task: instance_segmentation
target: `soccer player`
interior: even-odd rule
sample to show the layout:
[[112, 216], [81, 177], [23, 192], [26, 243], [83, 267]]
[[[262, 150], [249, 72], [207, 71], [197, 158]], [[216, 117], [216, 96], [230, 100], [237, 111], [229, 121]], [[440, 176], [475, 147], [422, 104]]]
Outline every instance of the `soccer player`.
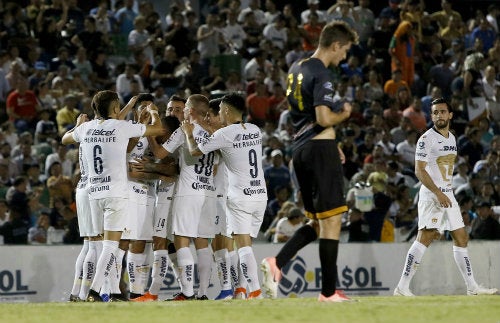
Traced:
[[[128, 174], [129, 182], [128, 186], [129, 202], [128, 210], [130, 213], [128, 217], [127, 230], [122, 233], [122, 240], [130, 240], [127, 256], [127, 267], [129, 279], [130, 300], [139, 297], [144, 293], [149, 273], [149, 264], [146, 263], [149, 250], [146, 249], [146, 242], [152, 240], [153, 230], [153, 212], [155, 197], [155, 190], [154, 183], [149, 176], [145, 178], [144, 173], [132, 171], [132, 165], [144, 157], [149, 153], [148, 148], [148, 139], [144, 137], [130, 139], [128, 146], [128, 156], [129, 170]], [[134, 112], [134, 120], [139, 123], [146, 124], [150, 123], [150, 117], [146, 107], [154, 103], [154, 98], [151, 94], [143, 93], [137, 96]]]
[[457, 155], [457, 148], [455, 136], [450, 130], [450, 124], [453, 114], [451, 107], [447, 101], [442, 98], [437, 98], [431, 102], [431, 116], [434, 126], [428, 130], [418, 139], [415, 157], [415, 174], [422, 184], [419, 192], [418, 211], [418, 233], [416, 239], [408, 251], [401, 278], [394, 291], [395, 296], [414, 296], [409, 287], [412, 278], [415, 274], [426, 250], [433, 240], [440, 237], [439, 231], [449, 230], [454, 241], [453, 249], [454, 259], [467, 286], [467, 295], [496, 294], [497, 288], [486, 288], [480, 285], [475, 281], [467, 248], [468, 237], [459, 206], [453, 193], [452, 181], [454, 166]]
[[[92, 223], [92, 217], [90, 211], [88, 184], [87, 162], [81, 146], [79, 146], [79, 156], [80, 178], [77, 184], [75, 198], [77, 210], [78, 222], [80, 236], [84, 237], [84, 244], [78, 257], [75, 264], [75, 279], [69, 301], [82, 301], [86, 300], [94, 276], [96, 261], [102, 248], [102, 231], [95, 232]], [[75, 127], [67, 132], [68, 133], [74, 132]], [[85, 118], [81, 114], [78, 118]]]
[[262, 166], [262, 133], [256, 125], [243, 122], [243, 115], [246, 111], [244, 98], [236, 94], [227, 94], [221, 101], [219, 114], [221, 122], [224, 127], [214, 132], [212, 136], [205, 142], [200, 144], [194, 140], [195, 129], [193, 124], [186, 120], [182, 123], [181, 127], [186, 135], [191, 155], [197, 156], [210, 153], [219, 150], [228, 170], [228, 183], [227, 216], [229, 231], [234, 239], [237, 246], [241, 272], [245, 278], [249, 288], [248, 299], [262, 298], [258, 275], [258, 270], [252, 247], [252, 238], [257, 237], [263, 218], [267, 202], [267, 193]]
[[[206, 295], [208, 289], [212, 263], [212, 256], [208, 244], [208, 239], [214, 237], [215, 209], [215, 187], [213, 181], [214, 166], [218, 161], [218, 157], [213, 153], [203, 155], [199, 157], [192, 157], [189, 153], [186, 137], [181, 129], [177, 129], [172, 135], [162, 146], [155, 145], [152, 141], [151, 147], [156, 158], [162, 159], [175, 152], [179, 153], [180, 174], [172, 205], [172, 229], [174, 237], [181, 290], [172, 300], [178, 301], [194, 299], [194, 259], [189, 248], [190, 240], [193, 239], [197, 253], [198, 263], [198, 272], [200, 283], [197, 298], [202, 300], [208, 299]], [[199, 125], [208, 111], [209, 103], [208, 99], [203, 95], [195, 94], [188, 97], [184, 111], [184, 118], [196, 125], [196, 140], [203, 143], [209, 136], [208, 132]]]
[[[288, 76], [287, 98], [291, 107], [290, 114], [296, 133], [293, 145], [293, 163], [302, 196], [307, 217], [319, 221], [319, 249], [321, 268], [321, 292], [318, 298], [319, 302], [341, 302], [351, 300], [336, 289], [337, 265], [337, 257], [342, 215], [348, 209], [343, 194], [343, 177], [340, 153], [335, 140], [336, 136], [334, 127], [349, 117], [352, 109], [350, 104], [342, 101], [334, 102], [335, 90], [332, 83], [333, 77], [329, 67], [333, 65], [338, 65], [345, 57], [352, 44], [357, 43], [358, 39], [357, 34], [345, 22], [335, 21], [326, 25], [321, 32], [318, 47], [311, 57], [294, 63], [290, 68]], [[313, 226], [307, 225], [299, 229], [281, 251], [288, 255], [286, 262], [300, 249], [317, 238], [318, 236]], [[265, 258], [262, 264], [264, 275], [263, 288], [271, 297], [275, 297], [282, 266], [277, 266], [275, 258]]]
[[[104, 283], [105, 278], [109, 275], [117, 254], [118, 245], [121, 235], [126, 223], [128, 196], [124, 196], [127, 186], [127, 171], [126, 150], [129, 139], [134, 137], [163, 135], [164, 131], [159, 118], [157, 108], [151, 104], [148, 108], [152, 121], [152, 125], [137, 124], [117, 119], [120, 109], [120, 103], [117, 93], [112, 91], [100, 91], [94, 97], [91, 104], [95, 114], [95, 119], [81, 124], [71, 133], [63, 135], [62, 144], [68, 144], [81, 143], [83, 151], [87, 158], [89, 174], [89, 196], [93, 223], [102, 224], [104, 231], [104, 239], [102, 252], [97, 263], [96, 272], [89, 294], [88, 301], [102, 301], [99, 292]], [[81, 117], [80, 122], [86, 121], [87, 117]]]
[[[131, 300], [137, 302], [146, 302], [158, 300], [158, 294], [168, 271], [169, 263], [175, 268], [168, 254], [168, 245], [173, 239], [171, 228], [172, 219], [171, 212], [171, 203], [176, 182], [176, 176], [172, 176], [172, 166], [177, 173], [177, 161], [173, 158], [169, 156], [156, 163], [152, 164], [157, 167], [150, 166], [150, 171], [145, 170], [144, 165], [137, 165], [137, 172], [156, 174], [160, 179], [157, 185], [156, 190], [157, 194], [156, 198], [154, 214], [153, 251], [153, 265], [151, 275], [152, 280], [148, 291], [142, 296]], [[170, 115], [162, 118], [162, 123], [167, 132], [165, 136], [154, 138], [148, 138], [148, 140], [156, 140], [159, 145], [163, 144], [180, 125], [179, 120], [174, 116]], [[132, 169], [137, 164], [132, 164]]]
[[[216, 187], [217, 197], [216, 201], [217, 205], [216, 226], [216, 235], [212, 242], [212, 248], [221, 286], [221, 290], [215, 300], [222, 300], [231, 299], [235, 296], [246, 296], [246, 290], [240, 286], [240, 280], [241, 276], [238, 269], [239, 265], [239, 260], [236, 252], [234, 249], [234, 242], [228, 229], [227, 224], [226, 208], [227, 190], [228, 183], [227, 178], [227, 169], [223, 160], [220, 160], [217, 166], [217, 171], [214, 178], [214, 182]], [[209, 132], [213, 133], [222, 127], [219, 115], [221, 98], [210, 100], [209, 105], [209, 110], [205, 119], [208, 124]], [[236, 288], [233, 293], [231, 281], [232, 280]]]

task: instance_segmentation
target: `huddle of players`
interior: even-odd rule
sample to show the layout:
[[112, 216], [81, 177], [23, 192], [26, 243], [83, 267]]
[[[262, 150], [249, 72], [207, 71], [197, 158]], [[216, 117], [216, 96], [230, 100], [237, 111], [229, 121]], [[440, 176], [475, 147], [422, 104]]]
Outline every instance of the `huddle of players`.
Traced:
[[[130, 299], [134, 301], [156, 301], [169, 267], [173, 269], [181, 287], [181, 291], [170, 300], [206, 299], [213, 259], [215, 260], [221, 284], [221, 293], [215, 299], [249, 298], [261, 298], [257, 267], [251, 244], [259, 229], [267, 202], [267, 195], [261, 162], [262, 158], [262, 136], [259, 128], [242, 120], [245, 109], [244, 99], [234, 93], [210, 102], [201, 94], [192, 95], [186, 100], [173, 96], [167, 106], [167, 116], [160, 119], [152, 95], [144, 94], [135, 97], [120, 111], [116, 93], [102, 90], [93, 98], [92, 105], [96, 117], [91, 121], [84, 115], [79, 116], [76, 127], [63, 136], [63, 144], [79, 143], [81, 179], [77, 188], [77, 205], [81, 235], [86, 238], [75, 266], [75, 280], [69, 300], [106, 301], [124, 300], [119, 287], [123, 257], [127, 254], [127, 269], [129, 280]], [[196, 297], [194, 291], [194, 259], [189, 246], [193, 240], [197, 255], [199, 286]], [[149, 272], [148, 241], [153, 244], [152, 281], [146, 293]], [[124, 120], [127, 115], [133, 115], [134, 122]], [[208, 245], [212, 238], [212, 251]]]

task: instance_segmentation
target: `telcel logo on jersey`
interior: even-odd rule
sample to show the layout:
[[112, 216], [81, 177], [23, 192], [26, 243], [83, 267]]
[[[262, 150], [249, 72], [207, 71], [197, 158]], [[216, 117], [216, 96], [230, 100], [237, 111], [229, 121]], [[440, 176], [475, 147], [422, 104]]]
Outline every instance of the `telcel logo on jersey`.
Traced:
[[28, 285], [23, 284], [22, 274], [22, 270], [17, 270], [13, 271], [9, 270], [0, 271], [0, 300], [4, 299], [7, 300], [20, 300], [24, 298], [19, 296], [28, 295], [33, 295], [37, 294], [37, 291], [30, 291]]
[[87, 131], [87, 135], [98, 136], [111, 136], [115, 135], [115, 131], [116, 129], [111, 130], [97, 129], [90, 129]]
[[[298, 256], [282, 269], [283, 275], [279, 285], [279, 291], [286, 296], [293, 297], [303, 293], [313, 292], [317, 292], [321, 290], [321, 268], [317, 267], [312, 270], [307, 270], [309, 269], [305, 260], [302, 257]], [[355, 292], [360, 295], [376, 295], [382, 291], [388, 291], [390, 287], [384, 287], [382, 282], [377, 279], [377, 267], [361, 267], [353, 268], [346, 266], [338, 273], [337, 282], [337, 288], [347, 291]]]

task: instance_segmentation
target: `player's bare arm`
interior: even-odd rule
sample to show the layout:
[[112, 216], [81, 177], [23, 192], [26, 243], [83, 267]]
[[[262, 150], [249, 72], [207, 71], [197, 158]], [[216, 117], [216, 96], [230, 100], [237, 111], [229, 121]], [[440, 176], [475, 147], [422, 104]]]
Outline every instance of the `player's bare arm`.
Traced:
[[135, 105], [138, 98], [138, 96], [133, 96], [125, 106], [126, 107], [122, 108], [118, 114], [117, 119], [121, 120], [125, 120], [125, 119], [128, 114], [133, 108]]
[[150, 124], [146, 126], [146, 130], [144, 134], [144, 136], [159, 136], [164, 135], [166, 134], [166, 130], [164, 129], [159, 116], [158, 109], [154, 104], [150, 104], [147, 108], [147, 109], [150, 114], [151, 118], [151, 124]]
[[324, 105], [316, 106], [315, 108], [316, 122], [321, 126], [325, 128], [322, 132], [315, 137], [315, 139], [336, 139], [335, 132], [336, 131], [332, 128], [345, 120], [350, 116], [352, 109], [351, 103], [345, 102], [343, 108], [340, 112], [335, 112], [331, 110], [328, 106]]
[[188, 147], [189, 151], [192, 156], [200, 156], [204, 154], [199, 150], [198, 145], [195, 140], [193, 134], [194, 124], [190, 123], [188, 120], [184, 120], [181, 125], [181, 130], [185, 133], [187, 144], [188, 142]]
[[71, 129], [66, 132], [63, 136], [61, 141], [63, 145], [73, 144], [77, 142], [73, 139], [73, 138], [72, 134], [76, 128], [85, 122], [86, 122], [89, 120], [87, 114], [80, 114], [77, 118], [77, 122], [74, 128]]
[[427, 162], [423, 161], [417, 160], [415, 166], [415, 174], [422, 184], [435, 194], [438, 202], [441, 207], [447, 208], [452, 206], [450, 199], [437, 187], [427, 171], [425, 169]]

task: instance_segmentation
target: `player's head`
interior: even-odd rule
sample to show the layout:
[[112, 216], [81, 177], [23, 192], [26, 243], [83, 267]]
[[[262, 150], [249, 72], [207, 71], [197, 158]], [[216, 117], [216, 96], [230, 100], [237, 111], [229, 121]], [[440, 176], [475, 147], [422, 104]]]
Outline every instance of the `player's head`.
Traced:
[[191, 118], [195, 119], [200, 118], [204, 118], [209, 110], [209, 101], [207, 97], [203, 95], [199, 94], [194, 94], [189, 96], [186, 102], [184, 110], [184, 118], [186, 119]]
[[451, 120], [453, 116], [453, 112], [451, 107], [449, 103], [443, 98], [435, 98], [431, 103], [431, 117], [435, 127], [438, 129], [443, 129], [448, 128]]
[[231, 93], [224, 96], [221, 101], [219, 114], [221, 119], [221, 122], [225, 125], [229, 124], [228, 123], [227, 117], [230, 113], [236, 115], [241, 118], [246, 112], [246, 108], [245, 99], [241, 96], [236, 93]]
[[209, 110], [205, 118], [205, 121], [209, 123], [212, 127], [217, 128], [217, 129], [222, 127], [219, 114], [220, 108], [220, 104], [222, 100], [222, 98], [216, 98], [218, 99], [214, 99], [210, 100], [209, 105]]
[[166, 131], [166, 136], [165, 140], [170, 137], [170, 136], [180, 125], [180, 121], [174, 116], [166, 116], [161, 119], [162, 124]]
[[352, 44], [358, 44], [358, 35], [348, 24], [343, 21], [333, 21], [325, 26], [322, 31], [320, 35], [319, 42], [319, 48], [322, 50], [331, 50], [331, 63], [336, 65], [346, 57], [346, 55]]
[[140, 93], [137, 98], [136, 104], [136, 108], [143, 106], [147, 106], [150, 103], [154, 103], [154, 97], [152, 94], [148, 93]]
[[106, 90], [104, 91], [100, 91], [96, 94], [94, 96], [91, 103], [91, 106], [96, 116], [101, 118], [108, 119], [115, 116], [119, 112], [120, 106], [119, 99], [117, 93], [113, 91]]
[[185, 99], [181, 97], [176, 95], [172, 95], [169, 100], [169, 101], [167, 105], [167, 115], [175, 116], [180, 122], [184, 120], [184, 110], [186, 101]]

